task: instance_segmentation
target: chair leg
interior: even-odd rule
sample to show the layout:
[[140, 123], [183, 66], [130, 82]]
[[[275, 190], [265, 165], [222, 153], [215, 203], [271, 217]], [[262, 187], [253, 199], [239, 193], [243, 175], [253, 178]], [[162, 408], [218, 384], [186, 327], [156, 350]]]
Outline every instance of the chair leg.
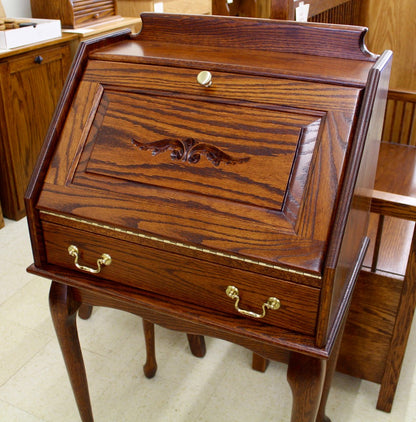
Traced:
[[148, 321], [143, 319], [143, 325], [145, 341], [146, 349], [146, 361], [144, 365], [143, 364], [143, 369], [144, 373], [147, 378], [151, 378], [155, 376], [157, 369], [157, 365], [155, 353], [155, 343], [154, 328], [154, 324]]
[[204, 336], [198, 335], [187, 334], [188, 341], [192, 354], [197, 357], [201, 358], [205, 356], [206, 352], [206, 348]]
[[406, 349], [408, 339], [416, 306], [416, 227], [413, 234], [410, 252], [403, 284], [401, 296], [389, 350], [386, 361], [386, 365], [382, 380], [376, 408], [386, 412], [391, 411], [395, 394]]
[[379, 214], [379, 217], [377, 229], [373, 255], [371, 267], [371, 272], [376, 272], [377, 268], [379, 254], [380, 248], [383, 229], [384, 223], [384, 215]]
[[[146, 361], [143, 366], [143, 370], [146, 377], [150, 378], [154, 377], [157, 371], [157, 364], [155, 350], [155, 337], [154, 324], [148, 321], [143, 319], [143, 325], [146, 349]], [[206, 352], [205, 340], [203, 336], [197, 335], [187, 334], [189, 344], [192, 354], [197, 357], [204, 357]]]
[[[269, 360], [255, 353], [253, 353], [252, 360], [252, 369], [261, 372], [265, 372], [268, 366], [269, 362]], [[288, 363], [289, 361], [289, 357], [290, 353], [287, 350], [281, 349], [274, 360], [275, 360], [282, 363]]]
[[252, 369], [255, 370], [259, 372], [265, 372], [269, 364], [269, 360], [255, 353], [253, 353], [252, 358]]
[[93, 308], [94, 307], [89, 305], [83, 304], [82, 303], [78, 311], [78, 314], [80, 318], [85, 320], [89, 319], [92, 313]]
[[230, 12], [228, 4], [226, 0], [213, 0], [212, 3], [212, 14], [215, 15], [222, 15], [229, 16], [230, 14]]

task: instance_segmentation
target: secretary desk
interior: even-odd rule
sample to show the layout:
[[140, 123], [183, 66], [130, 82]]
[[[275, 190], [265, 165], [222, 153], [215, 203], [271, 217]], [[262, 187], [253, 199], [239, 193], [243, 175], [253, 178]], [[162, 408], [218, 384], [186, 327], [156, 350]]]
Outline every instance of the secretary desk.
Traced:
[[190, 334], [212, 336], [239, 344], [266, 358], [277, 359], [282, 349], [291, 352], [287, 376], [293, 393], [292, 422], [327, 421], [325, 405], [353, 289], [368, 243], [366, 233], [392, 54], [388, 50], [379, 57], [367, 51], [363, 42], [366, 28], [248, 18], [157, 14], [142, 14], [143, 30], [135, 36], [126, 31], [82, 43], [77, 53], [29, 187], [26, 202], [34, 260], [28, 271], [52, 280], [50, 295], [51, 313], [82, 420], [93, 420], [85, 371], [74, 318], [80, 305], [107, 306], [137, 314], [147, 321]]

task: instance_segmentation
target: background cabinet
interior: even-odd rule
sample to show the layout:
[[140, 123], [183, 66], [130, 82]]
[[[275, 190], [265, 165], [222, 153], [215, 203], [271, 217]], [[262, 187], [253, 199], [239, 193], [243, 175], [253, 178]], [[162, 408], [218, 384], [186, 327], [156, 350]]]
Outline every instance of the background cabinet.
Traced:
[[360, 24], [369, 27], [369, 32], [366, 38], [366, 42], [369, 48], [372, 52], [379, 53], [387, 48], [394, 52], [394, 57], [390, 85], [390, 89], [397, 89], [416, 92], [416, 50], [414, 45], [414, 41], [416, 34], [416, 13], [415, 8], [416, 4], [414, 0], [403, 0], [399, 1], [383, 0], [361, 0], [360, 5]]
[[60, 39], [30, 47], [0, 53], [0, 154], [2, 161], [0, 172], [0, 197], [4, 216], [11, 219], [21, 219], [25, 214], [23, 197], [30, 177], [67, 75], [71, 63], [70, 42], [77, 36], [71, 35], [65, 35]]

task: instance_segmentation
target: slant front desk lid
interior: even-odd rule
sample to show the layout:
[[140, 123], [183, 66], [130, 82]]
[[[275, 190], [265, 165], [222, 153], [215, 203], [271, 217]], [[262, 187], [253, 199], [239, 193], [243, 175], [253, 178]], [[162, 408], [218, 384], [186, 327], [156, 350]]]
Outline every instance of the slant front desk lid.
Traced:
[[[346, 35], [333, 36], [332, 25], [307, 24], [249, 19], [143, 14], [143, 31], [139, 35], [118, 34], [100, 43], [84, 43], [75, 62], [78, 68], [69, 79], [55, 124], [49, 134], [49, 148], [38, 169], [44, 176], [42, 188], [38, 190], [34, 206], [46, 219], [67, 218], [75, 224], [91, 224], [91, 230], [112, 230], [115, 236], [135, 236], [143, 244], [160, 249], [179, 248], [186, 254], [209, 260], [211, 255], [222, 256], [236, 266], [256, 263], [277, 271], [282, 270], [311, 276], [311, 285], [319, 284], [334, 227], [343, 206], [347, 211], [355, 176], [345, 176], [353, 158], [359, 162], [364, 123], [358, 135], [354, 125], [358, 122], [368, 77], [376, 58], [365, 50], [363, 43], [365, 28], [344, 27]], [[249, 34], [260, 24], [264, 26], [262, 40], [255, 39]]]

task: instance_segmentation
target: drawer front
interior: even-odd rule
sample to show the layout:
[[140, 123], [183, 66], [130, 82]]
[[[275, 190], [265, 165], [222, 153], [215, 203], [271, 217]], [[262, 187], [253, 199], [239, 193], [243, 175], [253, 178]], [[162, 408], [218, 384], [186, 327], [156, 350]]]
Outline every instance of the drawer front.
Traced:
[[195, 304], [199, 306], [242, 317], [253, 318], [240, 314], [235, 307], [236, 300], [227, 296], [226, 291], [229, 286], [237, 287], [240, 300], [238, 305], [241, 310], [263, 315], [262, 305], [272, 296], [280, 301], [280, 308], [276, 310], [266, 310], [266, 315], [260, 320], [268, 324], [314, 336], [319, 298], [319, 289], [301, 285], [270, 277], [252, 273], [147, 247], [131, 242], [92, 233], [43, 221], [44, 235], [48, 263], [57, 265], [85, 273], [87, 268], [79, 269], [75, 267], [75, 258], [68, 253], [68, 246], [73, 245], [78, 248], [78, 265], [97, 270], [97, 260], [104, 253], [111, 257], [111, 265], [102, 265], [100, 273], [91, 276], [125, 284], [160, 295]]
[[12, 75], [19, 72], [28, 71], [32, 69], [40, 68], [50, 63], [56, 62], [65, 59], [70, 56], [70, 49], [68, 45], [62, 45], [55, 47], [38, 49], [32, 52], [24, 54], [12, 59], [8, 60], [9, 66], [9, 73]]
[[73, 2], [74, 19], [77, 26], [82, 25], [91, 24], [98, 20], [109, 17], [115, 15], [115, 9], [114, 0], [81, 0]]

